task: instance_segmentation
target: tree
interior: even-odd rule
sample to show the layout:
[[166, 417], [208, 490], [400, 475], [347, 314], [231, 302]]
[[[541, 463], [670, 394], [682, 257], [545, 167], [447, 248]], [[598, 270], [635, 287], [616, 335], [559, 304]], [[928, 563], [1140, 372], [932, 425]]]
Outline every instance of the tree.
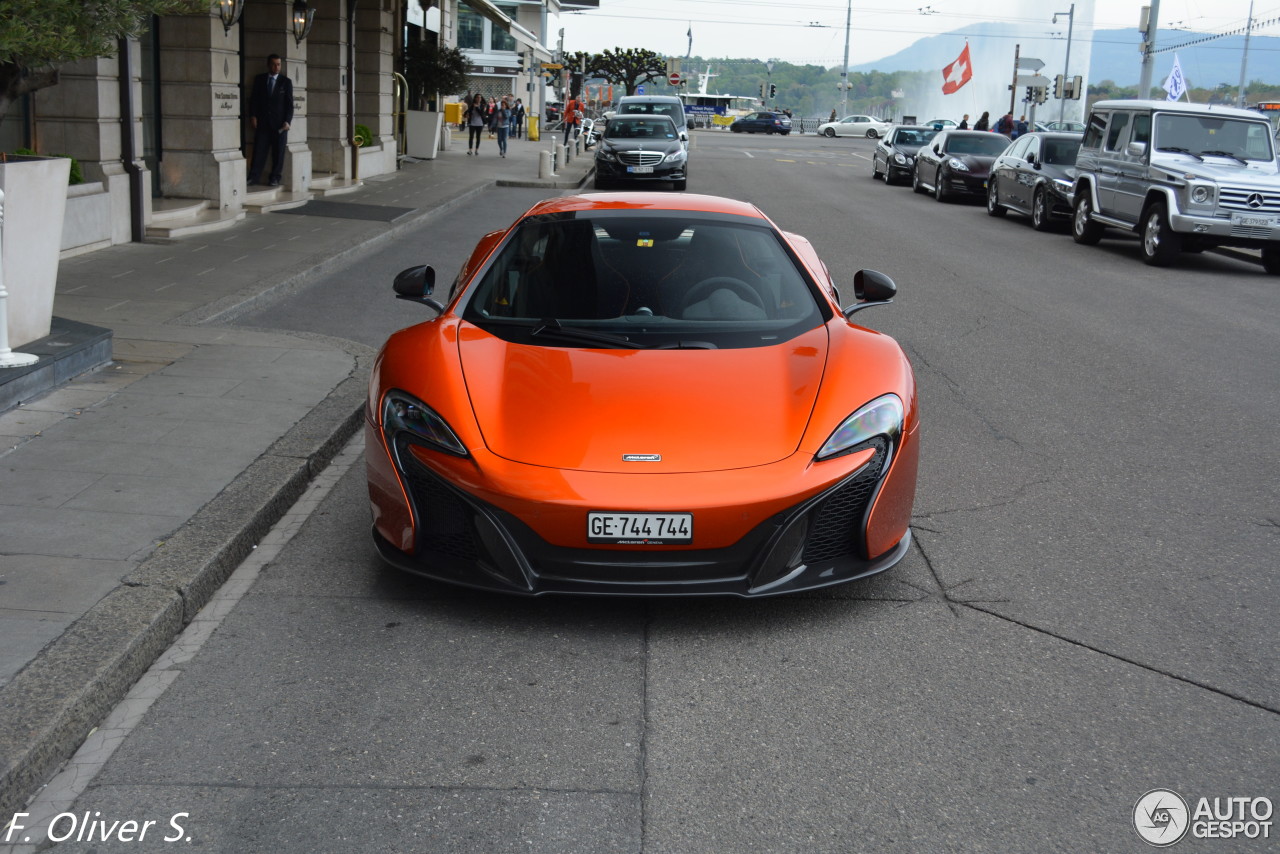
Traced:
[[439, 94], [450, 95], [463, 92], [467, 84], [469, 63], [465, 54], [456, 47], [441, 46], [434, 40], [425, 40], [409, 46], [405, 55], [405, 74], [415, 104], [419, 105], [426, 101], [434, 101]]
[[633, 95], [639, 85], [651, 81], [666, 79], [666, 61], [664, 57], [648, 49], [636, 48], [620, 49], [607, 49], [602, 53], [587, 57], [587, 75], [603, 77], [611, 83], [624, 86], [626, 95]]
[[0, 17], [0, 120], [13, 101], [28, 93], [57, 84], [60, 65], [73, 61], [116, 54], [119, 38], [135, 38], [145, 31], [151, 16], [209, 11], [208, 0], [6, 0], [4, 13]]

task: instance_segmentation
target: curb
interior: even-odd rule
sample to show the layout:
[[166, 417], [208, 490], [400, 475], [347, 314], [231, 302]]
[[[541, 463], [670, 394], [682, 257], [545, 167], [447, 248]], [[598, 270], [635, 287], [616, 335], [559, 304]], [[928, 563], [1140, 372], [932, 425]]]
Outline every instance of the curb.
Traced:
[[361, 427], [373, 349], [348, 343], [357, 363], [350, 375], [182, 527], [112, 591], [71, 626], [0, 690], [0, 816], [16, 812], [67, 759], [172, 642], [236, 567]]

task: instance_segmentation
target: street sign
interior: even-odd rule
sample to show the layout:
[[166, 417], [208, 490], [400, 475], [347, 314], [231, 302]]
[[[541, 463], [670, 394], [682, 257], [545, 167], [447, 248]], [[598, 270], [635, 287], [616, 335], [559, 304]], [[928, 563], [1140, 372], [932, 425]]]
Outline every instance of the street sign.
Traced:
[[550, 70], [560, 70], [564, 67], [562, 64], [552, 63], [542, 63], [541, 66], [543, 69]]
[[1018, 75], [1016, 78], [1016, 85], [1022, 86], [1050, 87], [1053, 81], [1048, 78], [1041, 75]]
[[683, 80], [681, 74], [678, 72], [673, 72], [668, 77], [668, 81], [671, 86], [678, 86], [682, 84]]
[[641, 95], [645, 95], [645, 88], [642, 84], [636, 88], [636, 94]]
[[1031, 71], [1038, 71], [1044, 67], [1045, 63], [1041, 60], [1037, 58], [1025, 57], [1020, 57], [1017, 63], [1017, 67], [1023, 69], [1027, 69]]

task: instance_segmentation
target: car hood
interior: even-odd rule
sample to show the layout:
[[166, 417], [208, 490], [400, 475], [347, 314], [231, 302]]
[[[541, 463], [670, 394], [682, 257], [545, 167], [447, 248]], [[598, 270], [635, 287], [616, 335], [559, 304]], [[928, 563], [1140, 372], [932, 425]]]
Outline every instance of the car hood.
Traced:
[[618, 139], [600, 138], [600, 151], [610, 152], [625, 151], [647, 151], [661, 153], [669, 153], [682, 147], [681, 139]]
[[[564, 469], [632, 473], [670, 473], [736, 469], [773, 463], [794, 453], [801, 442], [818, 394], [828, 351], [827, 329], [820, 327], [777, 346], [744, 349], [618, 350], [531, 346], [504, 341], [475, 327], [465, 327], [459, 343], [463, 371], [475, 416], [489, 451], [518, 463]], [[655, 455], [660, 458], [624, 462], [624, 455]]]
[[923, 145], [911, 145], [895, 144], [888, 147], [891, 153], [900, 153], [906, 156], [915, 156]]
[[949, 153], [943, 156], [947, 159], [955, 159], [960, 161], [973, 172], [988, 172], [999, 155], [954, 154]]
[[1243, 182], [1273, 189], [1280, 188], [1280, 174], [1274, 161], [1251, 161], [1247, 167], [1237, 161], [1219, 157], [1208, 156], [1202, 161], [1190, 155], [1178, 155], [1162, 151], [1159, 157], [1153, 159], [1153, 166], [1171, 171], [1181, 175], [1188, 173], [1227, 184]]

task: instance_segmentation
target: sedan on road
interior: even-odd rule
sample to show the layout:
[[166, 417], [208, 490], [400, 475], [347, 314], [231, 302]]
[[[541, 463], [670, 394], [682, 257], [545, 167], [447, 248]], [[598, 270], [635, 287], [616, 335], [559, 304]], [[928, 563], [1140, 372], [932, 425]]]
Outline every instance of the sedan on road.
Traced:
[[903, 350], [892, 338], [855, 324], [855, 312], [892, 301], [897, 288], [885, 274], [862, 269], [838, 288], [810, 242], [780, 228], [750, 203], [703, 195], [609, 193], [555, 198], [538, 203], [507, 229], [484, 235], [442, 300], [434, 300], [435, 272], [427, 265], [404, 270], [393, 283], [398, 297], [428, 305], [436, 316], [391, 335], [373, 365], [365, 416], [367, 477], [376, 549], [394, 567], [454, 584], [524, 595], [558, 594], [761, 597], [823, 587], [865, 577], [893, 567], [909, 549], [920, 431], [915, 378]]
[[670, 181], [676, 190], [684, 190], [687, 185], [687, 167], [688, 153], [680, 137], [678, 129], [669, 116], [662, 114], [624, 115], [618, 114], [608, 121], [596, 145], [594, 187], [600, 189], [622, 182], [636, 183], [660, 181]]
[[893, 127], [878, 143], [872, 155], [872, 178], [883, 178], [886, 184], [892, 184], [898, 179], [908, 180], [913, 172], [915, 159], [920, 148], [932, 141], [938, 131], [931, 127], [905, 125]]
[[952, 130], [939, 133], [930, 144], [919, 149], [912, 175], [912, 187], [915, 192], [932, 192], [939, 202], [961, 195], [984, 196], [990, 167], [995, 160], [1011, 144], [1007, 137], [989, 132]]
[[874, 139], [884, 136], [892, 125], [892, 122], [866, 115], [851, 115], [837, 121], [826, 122], [819, 126], [818, 134], [833, 138], [839, 136], [862, 137]]
[[1050, 229], [1055, 219], [1068, 219], [1072, 216], [1073, 186], [1075, 178], [1075, 160], [1083, 137], [1080, 133], [1036, 133], [1023, 134], [996, 160], [991, 168], [987, 191], [987, 210], [990, 215], [1000, 217], [1012, 210], [1030, 217], [1032, 225], [1038, 232]]
[[730, 130], [736, 133], [776, 133], [782, 135], [786, 135], [790, 133], [792, 126], [791, 118], [781, 112], [761, 111], [756, 111], [743, 116], [731, 123]]

